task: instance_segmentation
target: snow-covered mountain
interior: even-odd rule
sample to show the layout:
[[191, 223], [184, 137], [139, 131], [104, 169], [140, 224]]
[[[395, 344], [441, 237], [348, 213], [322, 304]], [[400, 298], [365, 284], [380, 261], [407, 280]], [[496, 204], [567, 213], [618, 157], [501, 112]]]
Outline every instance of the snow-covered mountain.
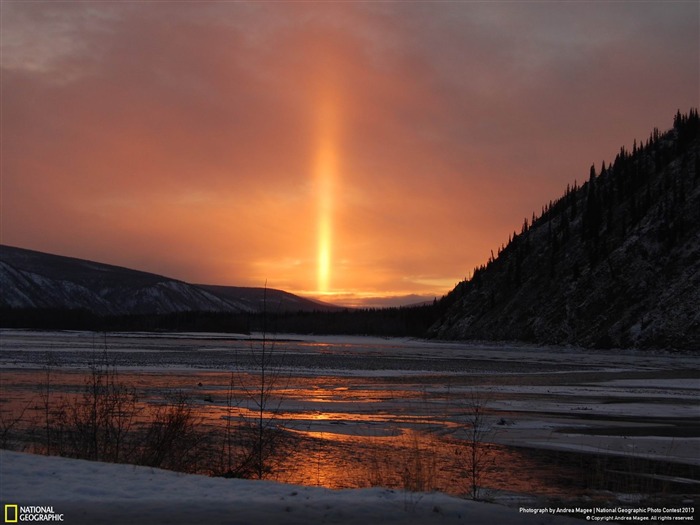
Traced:
[[645, 144], [635, 143], [631, 152], [623, 149], [609, 166], [592, 167], [586, 184], [568, 188], [564, 196], [544, 207], [540, 216], [529, 220], [487, 264], [475, 270], [472, 278], [461, 283], [441, 301], [442, 316], [431, 328], [431, 336], [453, 339], [511, 340], [604, 347], [638, 347], [700, 349], [700, 120], [696, 109], [686, 115], [676, 114], [673, 128], [664, 134], [655, 129]]
[[242, 313], [262, 311], [263, 299], [277, 311], [318, 310], [332, 309], [332, 306], [314, 302], [282, 291], [273, 289], [194, 285], [158, 275], [105, 264], [2, 245], [0, 249], [0, 308], [85, 310], [97, 315], [162, 314], [193, 311]]

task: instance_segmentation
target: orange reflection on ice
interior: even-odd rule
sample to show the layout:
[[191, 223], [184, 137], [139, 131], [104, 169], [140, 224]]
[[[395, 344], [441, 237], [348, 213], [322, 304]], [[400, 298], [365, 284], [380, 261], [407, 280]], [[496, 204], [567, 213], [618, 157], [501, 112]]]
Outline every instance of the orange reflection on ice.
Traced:
[[[274, 390], [276, 395], [284, 399], [278, 412], [276, 403], [271, 403], [262, 414], [266, 420], [274, 420], [275, 428], [282, 428], [290, 438], [275, 478], [281, 481], [338, 488], [377, 486], [404, 488], [412, 475], [406, 468], [416, 468], [425, 479], [425, 488], [456, 494], [465, 494], [464, 469], [460, 458], [465, 456], [465, 440], [456, 438], [459, 425], [445, 412], [411, 404], [413, 399], [422, 395], [415, 385], [405, 382], [399, 385], [362, 378], [306, 377], [291, 376], [287, 388]], [[245, 397], [240, 385], [230, 391], [230, 372], [186, 372], [167, 373], [120, 372], [119, 379], [141, 391], [141, 402], [152, 407], [167, 403], [169, 394], [185, 391], [203, 428], [217, 436], [223, 435], [229, 422], [235, 426], [248, 424], [260, 415], [255, 402]], [[486, 446], [494, 467], [484, 474], [483, 486], [514, 491], [561, 495], [561, 478], [576, 479], [580, 474], [532, 457], [532, 453], [493, 445]], [[33, 370], [15, 370], [3, 377], [2, 391], [3, 397], [2, 412], [29, 406], [41, 407], [40, 387], [46, 376], [45, 372]], [[79, 396], [85, 380], [84, 371], [58, 371], [51, 372], [52, 397]]]

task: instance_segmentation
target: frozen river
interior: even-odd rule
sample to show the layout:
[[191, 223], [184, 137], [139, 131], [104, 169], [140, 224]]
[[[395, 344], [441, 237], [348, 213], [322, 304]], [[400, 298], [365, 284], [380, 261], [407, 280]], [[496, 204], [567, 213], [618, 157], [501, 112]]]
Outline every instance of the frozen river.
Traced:
[[[418, 450], [424, 468], [429, 468], [432, 487], [455, 495], [467, 492], [460, 455], [469, 432], [468, 415], [475, 399], [486, 410], [489, 468], [481, 481], [487, 489], [550, 497], [577, 497], [601, 488], [590, 476], [592, 457], [627, 458], [627, 474], [656, 479], [666, 476], [675, 491], [699, 493], [700, 437], [700, 357], [692, 355], [497, 344], [455, 343], [402, 339], [281, 335], [181, 334], [1, 331], [2, 409], [6, 415], [38, 399], [42, 378], [50, 371], [54, 390], [77, 393], [91, 364], [107, 362], [119, 372], [120, 380], [138, 389], [154, 403], [175, 391], [187, 393], [207, 426], [220, 428], [230, 413], [231, 382], [241, 398], [240, 385], [254, 385], [259, 376], [259, 358], [263, 350], [272, 357], [267, 369], [273, 385], [275, 423], [296, 437], [295, 446], [277, 467], [275, 476], [282, 481], [339, 488], [378, 485], [402, 485], [402, 468]], [[236, 404], [237, 415], [246, 414], [251, 404], [241, 399]], [[619, 471], [619, 463], [603, 462], [600, 469]], [[677, 465], [660, 471], [658, 464]]]

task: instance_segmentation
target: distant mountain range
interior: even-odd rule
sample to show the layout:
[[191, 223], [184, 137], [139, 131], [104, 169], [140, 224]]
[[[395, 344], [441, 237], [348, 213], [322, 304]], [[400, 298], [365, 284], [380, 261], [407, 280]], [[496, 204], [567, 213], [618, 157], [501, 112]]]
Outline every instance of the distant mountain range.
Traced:
[[654, 130], [646, 142], [635, 143], [631, 151], [622, 148], [612, 164], [591, 168], [587, 183], [570, 186], [562, 197], [545, 205], [540, 215], [525, 220], [522, 226], [487, 264], [475, 269], [471, 278], [457, 285], [439, 304], [440, 316], [429, 331], [430, 336], [449, 339], [511, 340], [608, 348], [622, 347], [700, 349], [700, 120], [696, 108], [687, 114], [677, 113], [672, 129], [664, 133]]
[[95, 262], [2, 245], [0, 249], [0, 308], [27, 309], [84, 310], [99, 316], [170, 314], [180, 312], [200, 312], [259, 313], [265, 308], [270, 312], [331, 311], [341, 309], [335, 306], [303, 298], [280, 290], [260, 288], [196, 285], [158, 275]]

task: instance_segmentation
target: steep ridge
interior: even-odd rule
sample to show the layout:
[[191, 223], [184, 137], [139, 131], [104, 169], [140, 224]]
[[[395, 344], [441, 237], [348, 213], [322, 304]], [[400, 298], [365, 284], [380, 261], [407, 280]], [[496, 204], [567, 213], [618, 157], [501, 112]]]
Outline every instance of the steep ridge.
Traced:
[[442, 315], [430, 330], [430, 336], [449, 339], [515, 340], [541, 343], [572, 344], [605, 348], [620, 347], [700, 349], [700, 120], [695, 108], [685, 115], [677, 113], [672, 129], [662, 134], [655, 129], [647, 141], [639, 145], [635, 142], [631, 152], [622, 148], [612, 164], [599, 168], [591, 167], [588, 181], [580, 187], [575, 184], [559, 199], [543, 207], [541, 215], [525, 221], [521, 230], [485, 265], [475, 269], [471, 278], [458, 284], [439, 304]]

